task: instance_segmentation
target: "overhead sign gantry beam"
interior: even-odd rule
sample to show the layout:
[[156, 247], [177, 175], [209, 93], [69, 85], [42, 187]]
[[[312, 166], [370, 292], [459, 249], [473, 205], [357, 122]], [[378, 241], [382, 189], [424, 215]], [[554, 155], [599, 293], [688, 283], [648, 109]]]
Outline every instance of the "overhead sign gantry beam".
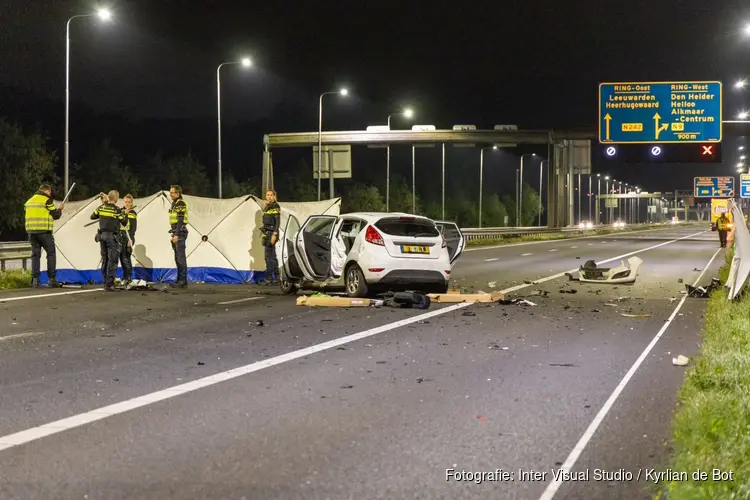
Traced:
[[[579, 132], [531, 131], [469, 130], [444, 130], [424, 131], [402, 130], [391, 130], [387, 131], [332, 131], [320, 133], [322, 145], [345, 145], [397, 144], [472, 143], [487, 145], [520, 144], [547, 145], [556, 140], [595, 140], [595, 133]], [[264, 136], [264, 145], [269, 149], [284, 147], [308, 147], [317, 145], [319, 138], [318, 132], [268, 134]]]

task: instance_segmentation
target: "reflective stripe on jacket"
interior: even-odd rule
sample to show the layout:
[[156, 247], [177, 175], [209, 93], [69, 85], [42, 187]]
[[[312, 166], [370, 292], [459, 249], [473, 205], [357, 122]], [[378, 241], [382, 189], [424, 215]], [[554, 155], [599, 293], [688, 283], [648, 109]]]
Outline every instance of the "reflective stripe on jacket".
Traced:
[[52, 198], [42, 193], [35, 193], [25, 204], [25, 227], [26, 231], [31, 233], [38, 232], [49, 232], [53, 231], [55, 219], [59, 218], [59, 212], [54, 206]]
[[169, 211], [169, 221], [171, 228], [171, 232], [174, 234], [183, 234], [187, 233], [188, 217], [188, 206], [186, 201], [181, 197], [173, 201]]

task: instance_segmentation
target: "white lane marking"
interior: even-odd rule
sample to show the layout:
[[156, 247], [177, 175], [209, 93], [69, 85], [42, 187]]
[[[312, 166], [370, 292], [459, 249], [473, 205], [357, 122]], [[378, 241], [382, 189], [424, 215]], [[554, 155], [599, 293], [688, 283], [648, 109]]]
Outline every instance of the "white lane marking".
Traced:
[[523, 253], [525, 254], [521, 254], [521, 256], [529, 256], [533, 254], [531, 253]]
[[492, 258], [488, 259], [485, 259], [485, 262], [490, 262], [499, 260], [499, 258]]
[[0, 451], [16, 446], [22, 445], [36, 440], [115, 415], [194, 391], [280, 364], [298, 359], [345, 344], [369, 337], [429, 318], [455, 311], [473, 304], [473, 301], [453, 305], [377, 327], [364, 331], [260, 361], [159, 391], [141, 396], [53, 422], [5, 436], [0, 436]]
[[43, 332], [25, 332], [27, 333], [14, 334], [1, 337], [0, 336], [0, 341], [10, 340], [12, 339], [29, 337], [38, 335], [42, 335], [45, 333]]
[[[598, 264], [603, 264], [657, 248], [682, 240], [687, 239], [706, 232], [707, 231], [700, 231], [702, 232], [692, 234], [687, 236], [665, 242], [649, 247], [624, 254], [604, 260], [597, 261]], [[510, 293], [525, 288], [529, 286], [538, 284], [553, 280], [562, 277], [567, 273], [577, 272], [579, 268], [575, 268], [534, 281], [530, 284], [521, 284], [502, 290], [503, 293]]]
[[[512, 247], [542, 244], [556, 243], [562, 240], [573, 240], [596, 239], [612, 236], [608, 233], [607, 235], [579, 236], [549, 240], [525, 242], [516, 243], [501, 245], [481, 246], [470, 248], [466, 248], [462, 251], [465, 252], [498, 249], [499, 248], [508, 248]], [[626, 234], [643, 233], [655, 231], [661, 231], [665, 228], [655, 228], [651, 229], [647, 229], [638, 231], [629, 231], [621, 234]]]
[[257, 300], [265, 298], [263, 297], [258, 296], [256, 297], [251, 297], [240, 299], [222, 302], [219, 302], [218, 305], [223, 305], [236, 303]]
[[588, 243], [588, 246], [592, 246], [595, 244], [591, 243]]
[[15, 297], [4, 298], [0, 297], [0, 303], [12, 301], [41, 298], [56, 296], [71, 295], [76, 294], [93, 292], [98, 291], [102, 291], [104, 288], [99, 288], [95, 289], [79, 290], [64, 292], [56, 292], [44, 294], [31, 295], [27, 296]]
[[[568, 474], [583, 451], [627, 384], [676, 316], [688, 297], [684, 294], [681, 300], [656, 335], [634, 363], [597, 414], [561, 467]], [[541, 495], [540, 500], [551, 500], [563, 482], [554, 478]], [[692, 286], [696, 286], [721, 250], [717, 249]]]
[[554, 252], [558, 251], [558, 249], [550, 249], [549, 252]]
[[571, 249], [575, 249], [579, 247], [576, 245], [575, 246], [571, 246]]

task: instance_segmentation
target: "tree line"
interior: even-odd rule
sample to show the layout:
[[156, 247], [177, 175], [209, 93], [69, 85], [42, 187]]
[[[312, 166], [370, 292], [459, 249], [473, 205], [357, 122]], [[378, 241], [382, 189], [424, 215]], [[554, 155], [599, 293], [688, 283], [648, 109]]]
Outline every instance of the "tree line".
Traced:
[[[169, 188], [170, 184], [180, 184], [186, 194], [207, 197], [216, 197], [218, 192], [215, 177], [190, 151], [177, 155], [166, 156], [158, 150], [150, 160], [141, 165], [129, 165], [108, 138], [88, 150], [81, 160], [70, 164], [70, 183], [76, 182], [70, 201], [88, 199], [100, 192], [116, 188], [122, 195], [129, 193], [136, 197], [148, 195]], [[52, 184], [57, 202], [64, 197], [63, 178], [55, 168], [60, 162], [57, 152], [52, 150], [44, 133], [39, 130], [26, 130], [4, 118], [0, 118], [0, 235], [2, 239], [23, 238], [24, 202], [44, 183]], [[336, 181], [336, 196], [342, 197], [342, 212], [385, 211], [385, 184], [358, 182], [348, 179]], [[276, 179], [275, 186], [281, 201], [317, 201], [317, 184], [306, 161], [301, 160], [291, 172]], [[447, 219], [458, 222], [461, 227], [477, 227], [479, 210], [477, 193], [453, 184], [446, 193], [445, 210]], [[516, 202], [513, 196], [486, 192], [483, 198], [482, 227], [503, 226], [508, 218], [508, 225], [515, 225]], [[412, 213], [412, 187], [405, 179], [396, 174], [391, 177], [389, 211]], [[224, 172], [222, 191], [225, 198], [252, 194], [262, 198], [259, 178], [238, 179], [230, 172]], [[416, 195], [416, 213], [435, 219], [442, 219], [441, 190], [429, 189]], [[524, 183], [521, 225], [534, 225], [538, 214], [539, 195], [530, 185]]]

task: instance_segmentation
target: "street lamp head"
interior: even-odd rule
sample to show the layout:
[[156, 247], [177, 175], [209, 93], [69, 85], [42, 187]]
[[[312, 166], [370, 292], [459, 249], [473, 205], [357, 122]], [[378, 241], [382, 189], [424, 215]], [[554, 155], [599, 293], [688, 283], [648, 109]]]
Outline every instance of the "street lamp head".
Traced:
[[412, 118], [414, 114], [412, 109], [410, 108], [406, 108], [403, 113], [404, 117], [408, 118]]
[[746, 111], [741, 111], [738, 115], [738, 119], [743, 120], [745, 120], [748, 116], [748, 112]]
[[743, 146], [739, 146], [738, 149], [740, 151], [742, 151], [746, 148]]
[[597, 173], [596, 176], [599, 177], [600, 177], [600, 173]]
[[348, 89], [344, 88], [343, 88], [341, 89], [340, 90], [340, 95], [344, 96], [348, 95]]
[[609, 176], [605, 176], [605, 180], [609, 180]]
[[741, 155], [740, 158], [740, 160], [745, 160], [746, 158], [746, 156], [745, 155]]
[[103, 21], [107, 22], [111, 20], [112, 15], [110, 10], [106, 8], [99, 8], [97, 12], [97, 16]]
[[498, 146], [494, 145], [492, 147], [493, 150], [497, 150], [498, 148]]
[[743, 79], [735, 82], [734, 87], [737, 89], [741, 89], [745, 87], [747, 83], [747, 80]]
[[246, 68], [250, 67], [252, 64], [252, 62], [250, 58], [246, 57], [241, 60], [241, 65]]
[[747, 23], [744, 28], [743, 32], [745, 35], [746, 36], [750, 36], [750, 23]]

